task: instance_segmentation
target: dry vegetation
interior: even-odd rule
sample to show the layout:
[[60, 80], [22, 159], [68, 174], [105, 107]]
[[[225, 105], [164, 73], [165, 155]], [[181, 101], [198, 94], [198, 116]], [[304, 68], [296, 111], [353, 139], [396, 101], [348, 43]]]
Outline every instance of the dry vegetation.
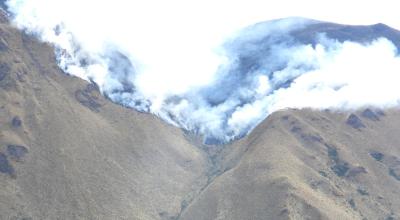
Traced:
[[65, 75], [58, 69], [51, 47], [40, 43], [10, 27], [4, 17], [0, 26], [0, 219], [192, 219], [239, 219], [398, 219], [400, 207], [400, 112], [396, 110], [382, 111], [368, 109], [351, 114], [338, 112], [303, 110], [287, 110], [274, 113], [261, 124], [247, 137], [228, 146], [203, 146], [196, 139], [148, 114], [139, 113], [114, 104], [100, 95], [96, 87], [76, 78]]

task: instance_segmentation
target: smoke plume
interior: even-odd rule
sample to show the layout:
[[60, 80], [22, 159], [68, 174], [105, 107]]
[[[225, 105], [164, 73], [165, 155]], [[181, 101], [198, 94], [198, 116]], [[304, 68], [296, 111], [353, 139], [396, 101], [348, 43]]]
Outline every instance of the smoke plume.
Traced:
[[[291, 18], [259, 23], [245, 28], [241, 25], [226, 25], [222, 22], [215, 21], [215, 25], [208, 26], [206, 15], [192, 15], [196, 7], [185, 5], [194, 9], [187, 11], [174, 11], [179, 15], [162, 17], [169, 14], [162, 11], [163, 3], [151, 1], [137, 8], [128, 6], [118, 0], [113, 5], [105, 1], [96, 2], [96, 7], [89, 1], [9, 0], [7, 4], [15, 25], [26, 32], [54, 45], [59, 65], [67, 73], [95, 83], [99, 86], [101, 92], [115, 102], [140, 111], [153, 113], [170, 123], [184, 129], [204, 136], [205, 142], [210, 144], [227, 142], [244, 136], [269, 115], [275, 111], [287, 108], [305, 108], [350, 110], [368, 106], [382, 108], [398, 106], [400, 99], [399, 75], [400, 71], [400, 60], [398, 56], [399, 33], [385, 25], [363, 26], [343, 26], [300, 18]], [[157, 3], [159, 10], [150, 6]]]

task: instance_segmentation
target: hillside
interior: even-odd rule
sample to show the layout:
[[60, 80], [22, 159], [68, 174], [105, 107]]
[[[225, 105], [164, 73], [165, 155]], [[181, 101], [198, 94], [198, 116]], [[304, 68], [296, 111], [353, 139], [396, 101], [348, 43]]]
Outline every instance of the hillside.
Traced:
[[247, 137], [225, 146], [202, 145], [199, 138], [167, 124], [152, 115], [138, 112], [115, 104], [101, 96], [96, 86], [80, 79], [65, 75], [57, 66], [52, 48], [11, 27], [5, 17], [1, 17], [0, 32], [0, 219], [155, 219], [208, 219], [377, 219], [399, 219], [400, 205], [400, 112], [394, 109], [390, 110], [365, 109], [355, 112], [341, 112], [305, 110], [285, 110], [274, 113], [252, 131]]
[[207, 167], [206, 156], [197, 148], [192, 146], [180, 130], [168, 125], [151, 115], [139, 113], [114, 104], [102, 97], [94, 86], [80, 79], [63, 74], [57, 67], [52, 48], [18, 32], [3, 22], [0, 26], [0, 67], [1, 72], [0, 85], [0, 219], [157, 219], [161, 216], [176, 215], [180, 212], [182, 202], [190, 198], [190, 193], [195, 191], [207, 181], [205, 174]]
[[274, 113], [254, 130], [249, 136], [231, 146], [221, 159], [223, 174], [216, 179], [207, 188], [185, 212], [182, 219], [398, 219], [400, 203], [399, 194], [400, 143], [399, 132], [400, 115], [398, 110], [382, 111], [368, 109], [355, 113], [323, 112], [308, 110], [287, 110]]

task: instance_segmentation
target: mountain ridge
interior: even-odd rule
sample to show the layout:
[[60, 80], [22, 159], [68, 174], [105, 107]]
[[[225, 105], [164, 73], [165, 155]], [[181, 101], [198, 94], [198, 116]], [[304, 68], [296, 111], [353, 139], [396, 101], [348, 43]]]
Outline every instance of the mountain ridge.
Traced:
[[400, 161], [399, 136], [400, 113], [397, 108], [383, 111], [371, 108], [353, 112], [343, 112], [287, 109], [271, 114], [247, 136], [230, 144], [217, 146], [203, 144], [198, 137], [167, 124], [155, 116], [119, 106], [101, 95], [96, 86], [78, 78], [64, 74], [57, 65], [52, 47], [20, 32], [1, 19], [0, 30], [0, 219], [187, 219], [338, 219], [399, 219], [400, 202], [399, 197]]

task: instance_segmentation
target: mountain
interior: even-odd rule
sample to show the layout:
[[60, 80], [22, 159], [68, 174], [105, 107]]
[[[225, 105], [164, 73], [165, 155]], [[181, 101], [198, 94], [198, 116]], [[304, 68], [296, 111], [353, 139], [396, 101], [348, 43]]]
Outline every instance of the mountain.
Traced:
[[398, 212], [400, 206], [399, 191], [400, 177], [399, 172], [400, 164], [399, 131], [400, 115], [398, 109], [383, 112], [369, 109], [350, 114], [337, 112], [304, 110], [287, 110], [274, 113], [256, 128], [249, 136], [227, 148], [225, 152], [221, 154], [220, 159], [224, 173], [214, 180], [196, 199], [184, 213], [182, 219], [399, 219]]
[[344, 25], [332, 23], [321, 22], [310, 25], [303, 29], [297, 30], [292, 33], [293, 36], [301, 42], [306, 43], [316, 43], [311, 39], [315, 39], [315, 36], [321, 33], [325, 33], [329, 38], [337, 40], [340, 42], [346, 41], [351, 41], [363, 43], [367, 43], [380, 37], [384, 37], [393, 42], [397, 48], [400, 48], [400, 32], [384, 24], [378, 23], [380, 24], [362, 26], [358, 25]]
[[[400, 207], [400, 112], [395, 109], [383, 111], [371, 108], [363, 109], [356, 112], [342, 112], [289, 109], [273, 113], [247, 136], [233, 143], [225, 145], [203, 145], [199, 137], [166, 124], [152, 115], [138, 112], [115, 104], [101, 96], [96, 86], [78, 78], [66, 75], [58, 68], [52, 47], [14, 29], [3, 14], [0, 21], [0, 219], [164, 219], [253, 219], [398, 219]], [[296, 32], [300, 39], [314, 31], [324, 29], [333, 30], [328, 23], [302, 32]], [[357, 31], [344, 27], [343, 37], [356, 32], [363, 37], [364, 29], [374, 29], [374, 26], [366, 26]], [[392, 34], [398, 33], [384, 26]], [[387, 33], [377, 29], [376, 33]]]
[[[275, 76], [273, 72], [279, 72], [286, 67], [290, 61], [284, 56], [287, 51], [300, 46], [311, 45], [315, 48], [316, 43], [322, 45], [326, 48], [332, 47], [337, 42], [350, 41], [365, 44], [369, 44], [380, 38], [385, 38], [391, 41], [398, 50], [400, 49], [400, 31], [392, 28], [384, 24], [366, 25], [345, 25], [319, 21], [310, 19], [294, 17], [294, 18], [281, 19], [258, 23], [245, 29], [239, 33], [237, 37], [227, 43], [230, 56], [237, 61], [230, 69], [230, 74], [240, 81], [245, 81], [252, 77], [259, 72], [266, 72], [269, 78], [273, 81], [282, 78], [281, 76]], [[288, 87], [292, 82], [293, 78], [281, 83], [282, 84], [275, 85], [274, 90], [284, 87]], [[237, 85], [231, 85], [232, 89], [227, 92], [228, 94], [236, 90]], [[222, 80], [221, 85], [229, 84], [229, 80]], [[298, 69], [313, 69], [307, 66], [303, 67], [299, 66]]]
[[52, 48], [35, 40], [31, 37], [21, 33], [3, 22], [0, 26], [0, 121], [0, 219], [157, 219], [167, 214], [176, 215], [180, 212], [182, 202], [190, 198], [192, 194], [207, 182], [207, 156], [189, 142], [182, 131], [164, 123], [152, 115], [139, 113], [112, 103], [100, 95], [96, 87], [80, 79], [63, 74], [57, 66]]

